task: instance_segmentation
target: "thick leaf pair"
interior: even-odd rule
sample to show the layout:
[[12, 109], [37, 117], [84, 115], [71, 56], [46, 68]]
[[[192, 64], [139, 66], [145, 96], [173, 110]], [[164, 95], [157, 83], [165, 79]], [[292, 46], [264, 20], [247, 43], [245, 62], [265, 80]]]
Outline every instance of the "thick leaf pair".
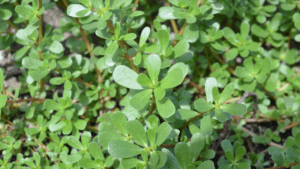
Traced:
[[243, 158], [246, 153], [246, 149], [238, 144], [234, 144], [233, 146], [229, 140], [225, 140], [223, 141], [222, 141], [221, 145], [225, 154], [226, 159], [221, 159], [218, 163], [220, 169], [237, 169], [235, 168], [242, 169], [250, 169], [251, 163], [251, 161], [247, 159], [243, 159]]
[[250, 92], [252, 92], [255, 90], [257, 83], [262, 83], [266, 82], [265, 87], [268, 91], [272, 91], [275, 90], [278, 77], [278, 75], [273, 73], [270, 74], [271, 68], [271, 63], [269, 59], [267, 58], [258, 60], [254, 65], [252, 58], [249, 58], [244, 61], [244, 66], [245, 67], [237, 66], [236, 71], [236, 75], [240, 78], [242, 79], [243, 83], [241, 87], [242, 90], [246, 90]]
[[[108, 148], [110, 154], [117, 158], [126, 158], [134, 156], [140, 153], [140, 152], [130, 150], [130, 147], [134, 147], [139, 150], [143, 149], [139, 146], [148, 147], [150, 142], [150, 146], [155, 147], [160, 145], [166, 140], [169, 135], [171, 131], [170, 125], [166, 122], [158, 126], [158, 120], [153, 114], [153, 117], [149, 117], [149, 121], [152, 127], [146, 131], [141, 123], [137, 120], [127, 121], [126, 116], [120, 112], [115, 112], [110, 117], [110, 123], [106, 122], [102, 122], [99, 127], [99, 137], [98, 139], [100, 144], [104, 149]], [[117, 144], [125, 144], [129, 146], [125, 151]], [[128, 141], [132, 139], [138, 146], [126, 141]]]
[[199, 133], [197, 133], [192, 136], [191, 141], [187, 143], [181, 142], [176, 144], [174, 151], [175, 155], [169, 150], [167, 149], [162, 149], [162, 150], [167, 156], [167, 160], [165, 165], [169, 167], [170, 168], [183, 169], [192, 168], [203, 169], [201, 168], [213, 169], [215, 168], [213, 162], [209, 160], [203, 162], [199, 164], [200, 161], [195, 162], [197, 159], [200, 153], [203, 149], [205, 144], [205, 136]]
[[255, 42], [254, 42], [250, 39], [248, 39], [248, 37], [250, 30], [250, 24], [246, 22], [242, 22], [240, 29], [240, 33], [236, 34], [235, 34], [233, 30], [227, 27], [224, 28], [224, 34], [225, 38], [229, 41], [230, 44], [234, 46], [235, 47], [231, 47], [225, 54], [225, 57], [230, 60], [232, 60], [237, 57], [238, 53], [239, 54], [243, 57], [247, 57], [249, 55], [249, 51], [258, 51], [259, 47], [260, 47], [259, 43]]
[[223, 103], [229, 99], [234, 90], [234, 85], [230, 83], [226, 86], [225, 87], [222, 93], [220, 94], [217, 87], [217, 82], [215, 78], [208, 78], [205, 83], [206, 99], [206, 103], [203, 98], [196, 100], [194, 103], [195, 108], [200, 112], [206, 112], [210, 111], [214, 109], [217, 120], [221, 122], [225, 122], [227, 119], [226, 115], [222, 112], [226, 112], [233, 115], [240, 116], [244, 115], [246, 113], [247, 109], [246, 105], [240, 104], [228, 104], [222, 105], [222, 102]]
[[167, 96], [166, 98], [166, 93], [165, 89], [171, 89], [181, 84], [188, 71], [186, 65], [182, 63], [177, 63], [171, 67], [168, 71], [166, 76], [159, 82], [159, 77], [161, 66], [161, 60], [159, 56], [155, 54], [150, 54], [145, 60], [145, 67], [147, 68], [149, 77], [145, 74], [138, 74], [129, 68], [125, 66], [121, 65], [116, 67], [113, 76], [114, 80], [119, 84], [128, 88], [138, 90], [143, 90], [132, 97], [130, 101], [130, 105], [136, 109], [140, 110], [146, 107], [148, 104], [153, 92], [154, 92], [155, 100], [157, 108], [159, 113], [163, 118], [167, 118], [171, 116], [175, 113], [175, 107], [171, 100]]
[[[93, 168], [110, 167], [113, 163], [114, 159], [112, 156], [108, 156], [106, 159], [103, 154], [99, 144], [95, 142], [90, 142], [91, 140], [91, 134], [88, 132], [84, 132], [81, 137], [81, 143], [76, 137], [72, 136], [68, 137], [67, 142], [70, 146], [74, 148], [79, 150], [78, 152], [70, 155], [68, 155], [64, 152], [60, 153], [60, 157], [64, 163], [65, 164], [69, 165], [78, 162], [79, 166], [85, 168]], [[91, 155], [94, 159], [93, 161], [91, 157]]]

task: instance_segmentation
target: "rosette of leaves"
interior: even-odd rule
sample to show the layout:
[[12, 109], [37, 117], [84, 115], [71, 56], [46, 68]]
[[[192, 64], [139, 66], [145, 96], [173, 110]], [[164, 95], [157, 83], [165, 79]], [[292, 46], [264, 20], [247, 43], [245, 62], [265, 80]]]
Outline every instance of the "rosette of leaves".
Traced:
[[186, 19], [187, 23], [195, 23], [198, 18], [200, 19], [207, 20], [212, 19], [214, 14], [220, 13], [223, 10], [224, 6], [223, 4], [215, 1], [208, 1], [208, 3], [204, 3], [202, 6], [198, 7], [197, 6], [198, 1], [195, 0], [191, 1], [187, 1], [181, 0], [179, 1], [175, 0], [171, 0], [167, 2], [169, 2], [174, 6], [160, 7], [158, 16], [163, 19], [169, 20], [170, 19]]
[[273, 132], [271, 129], [267, 129], [266, 132], [267, 133], [262, 134], [262, 130], [260, 126], [259, 128], [259, 131], [260, 135], [255, 135], [252, 139], [254, 143], [260, 143], [266, 145], [266, 144], [271, 142], [273, 139], [275, 142], [279, 142], [281, 139], [279, 135], [278, 131]]
[[236, 58], [239, 55], [245, 58], [245, 57], [249, 56], [250, 51], [254, 52], [258, 51], [260, 47], [259, 43], [253, 41], [249, 38], [250, 28], [250, 24], [244, 21], [244, 22], [241, 23], [240, 29], [240, 33], [236, 34], [235, 34], [233, 30], [228, 27], [226, 27], [222, 30], [224, 31], [224, 36], [233, 47], [230, 47], [230, 48], [225, 54], [226, 59], [232, 60]]
[[256, 25], [258, 24], [253, 24], [251, 28], [251, 32], [256, 36], [261, 38], [265, 38], [267, 40], [265, 41], [271, 44], [271, 45], [275, 47], [279, 47], [283, 45], [285, 41], [285, 40], [284, 36], [280, 33], [278, 31], [281, 24], [282, 19], [282, 15], [281, 13], [277, 13], [272, 17], [271, 21], [267, 21], [266, 24], [266, 28], [261, 28], [263, 27]]
[[300, 59], [297, 53], [297, 50], [296, 49], [286, 50], [287, 49], [283, 46], [281, 47], [280, 48], [276, 50], [277, 49], [272, 49], [272, 55], [277, 59], [278, 59], [283, 62], [285, 62], [281, 64], [286, 64], [291, 65], [299, 61]]
[[16, 142], [16, 139], [10, 136], [6, 136], [2, 141], [1, 139], [0, 145], [0, 149], [4, 151], [5, 151], [5, 155], [6, 153], [8, 154], [12, 154], [14, 151], [15, 150], [19, 148], [21, 144], [21, 140], [17, 140]]
[[221, 14], [225, 15], [229, 18], [232, 18], [234, 16], [235, 12], [241, 17], [244, 17], [246, 15], [248, 3], [250, 2], [246, 1], [235, 1], [225, 0], [220, 1], [223, 2], [224, 6], [225, 6], [221, 13]]
[[[217, 82], [215, 78], [208, 78], [205, 83], [206, 98], [206, 102], [203, 98], [198, 99], [194, 102], [194, 106], [197, 111], [202, 112], [209, 112], [214, 111], [215, 116], [218, 121], [223, 122], [227, 121], [230, 117], [229, 113], [230, 114], [238, 116], [241, 116], [245, 114], [247, 110], [246, 106], [242, 104], [237, 104], [233, 103], [229, 104], [221, 104], [230, 98], [232, 93], [234, 89], [234, 85], [230, 84], [226, 85], [222, 93], [220, 94], [217, 87]], [[211, 117], [210, 113], [206, 113], [208, 114], [204, 115], [200, 122], [200, 129], [203, 134], [208, 135], [212, 134], [213, 130], [212, 128]]]
[[182, 63], [177, 63], [172, 66], [168, 71], [164, 78], [159, 81], [159, 77], [162, 63], [160, 57], [156, 54], [150, 54], [145, 60], [145, 67], [147, 68], [149, 77], [145, 74], [138, 74], [129, 68], [123, 65], [117, 66], [113, 74], [115, 82], [125, 87], [136, 90], [142, 90], [142, 91], [133, 96], [130, 101], [130, 105], [139, 111], [149, 105], [149, 100], [154, 92], [156, 107], [157, 105], [158, 112], [163, 118], [167, 118], [171, 116], [175, 113], [175, 107], [171, 100], [166, 96], [166, 89], [171, 89], [181, 84], [188, 71], [186, 65]]
[[220, 160], [218, 161], [218, 165], [220, 169], [237, 169], [235, 168], [242, 169], [250, 169], [251, 167], [251, 161], [243, 158], [246, 153], [246, 151], [245, 147], [241, 146], [240, 143], [236, 142], [232, 145], [230, 141], [228, 140], [224, 140], [221, 144], [222, 148], [225, 153], [226, 160], [224, 157]]
[[79, 135], [79, 131], [77, 130], [81, 130], [85, 129], [87, 122], [86, 120], [79, 119], [78, 115], [82, 114], [83, 113], [82, 108], [79, 108], [74, 105], [73, 104], [71, 99], [67, 97], [65, 98], [60, 98], [58, 104], [55, 100], [47, 99], [44, 103], [44, 108], [48, 111], [56, 111], [56, 113], [55, 114], [51, 116], [51, 118], [48, 122], [49, 126], [49, 130], [53, 132], [58, 131], [62, 131], [63, 134], [69, 134], [72, 132], [73, 135]]
[[[69, 136], [64, 136], [60, 139], [58, 135], [54, 133], [52, 133], [50, 134], [49, 135], [52, 140], [48, 145], [47, 143], [47, 147], [49, 151], [53, 151], [53, 156], [55, 156], [55, 154], [59, 154], [61, 152], [68, 151], [68, 147], [64, 145], [67, 143], [68, 137]], [[51, 156], [50, 154], [49, 156]]]
[[[192, 137], [190, 142], [186, 143], [185, 142], [177, 143], [174, 149], [174, 155], [170, 150], [163, 148], [162, 150], [167, 156], [167, 160], [165, 166], [167, 166], [171, 168], [179, 168], [177, 169], [192, 168], [200, 169], [202, 168], [215, 169], [214, 164], [211, 160], [197, 161], [196, 161], [201, 151], [203, 150], [205, 143], [205, 136], [199, 133], [195, 133]], [[205, 158], [205, 157], [204, 153], [199, 156], [203, 157], [199, 159], [201, 159]], [[151, 164], [151, 160], [150, 158], [150, 162]]]
[[218, 87], [223, 87], [221, 88], [225, 87], [226, 84], [228, 84], [228, 79], [229, 81], [230, 74], [227, 70], [228, 65], [226, 64], [221, 65], [220, 63], [214, 63], [212, 66], [212, 67], [214, 71], [210, 73], [210, 77], [212, 77], [216, 78], [216, 79], [218, 83]]
[[223, 30], [219, 30], [217, 25], [216, 27], [212, 27], [205, 31], [200, 31], [200, 36], [199, 41], [204, 44], [209, 44], [212, 48], [213, 49], [219, 51], [223, 51], [227, 48], [226, 47], [221, 40], [221, 37], [222, 39], [224, 33]]
[[39, 141], [43, 141], [46, 137], [47, 136], [46, 132], [49, 125], [49, 124], [46, 119], [44, 119], [42, 115], [38, 115], [37, 118], [37, 123], [38, 123], [37, 127], [31, 128], [25, 128], [25, 133], [26, 131], [27, 136], [32, 136], [38, 134], [39, 134], [38, 142]]
[[[126, 116], [121, 112], [117, 112], [110, 115], [110, 121], [105, 121], [101, 123], [99, 127], [99, 131], [98, 140], [103, 149], [108, 150], [109, 154], [116, 158], [121, 159], [120, 164], [125, 168], [131, 168], [137, 165], [143, 166], [149, 163], [148, 156], [150, 153], [150, 164], [154, 167], [162, 167], [165, 163], [167, 159], [166, 154], [159, 150], [159, 146], [167, 139], [172, 129], [170, 125], [166, 122], [159, 125], [158, 118], [153, 115], [148, 118], [150, 126], [146, 132], [141, 122], [135, 120], [127, 121]], [[142, 160], [134, 158], [141, 153]]]
[[276, 86], [276, 82], [278, 78], [278, 77], [274, 79], [274, 77], [278, 75], [277, 74], [273, 74], [268, 77], [268, 76], [270, 72], [270, 68], [271, 64], [269, 60], [266, 58], [256, 62], [254, 66], [253, 59], [249, 58], [243, 61], [245, 62], [243, 63], [244, 67], [240, 66], [237, 66], [235, 71], [237, 76], [242, 79], [240, 79], [239, 87], [243, 90], [246, 90], [250, 92], [252, 92], [256, 89], [257, 83], [264, 83], [266, 80], [268, 78], [266, 85], [267, 89], [273, 90], [272, 89]]
[[[299, 130], [293, 130], [292, 135], [294, 136], [289, 136], [285, 144], [286, 150], [276, 147], [272, 147], [268, 148], [268, 152], [271, 156], [272, 159], [275, 163], [275, 165], [280, 166], [285, 166], [292, 169], [296, 169], [300, 167], [299, 159], [300, 151], [299, 152], [300, 148], [300, 135]], [[294, 164], [290, 166], [289, 165], [289, 164]]]
[[261, 24], [266, 22], [267, 18], [268, 17], [272, 16], [274, 12], [275, 12], [277, 8], [276, 6], [271, 4], [269, 5], [264, 5], [265, 1], [266, 0], [254, 0], [249, 3], [250, 9], [249, 13], [252, 15], [254, 15], [257, 21], [257, 22], [261, 23]]

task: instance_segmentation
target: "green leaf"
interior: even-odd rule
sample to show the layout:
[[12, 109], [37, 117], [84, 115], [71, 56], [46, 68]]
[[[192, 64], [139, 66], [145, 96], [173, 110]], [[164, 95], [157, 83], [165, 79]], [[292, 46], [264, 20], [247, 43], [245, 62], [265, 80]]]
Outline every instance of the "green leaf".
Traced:
[[226, 52], [224, 56], [227, 58], [225, 59], [231, 60], [235, 59], [237, 57], [238, 53], [238, 49], [236, 48], [232, 48]]
[[136, 34], [134, 33], [131, 33], [124, 35], [123, 39], [126, 40], [134, 40], [136, 38]]
[[152, 154], [150, 156], [150, 164], [152, 165], [156, 165], [157, 164], [159, 160], [159, 156], [157, 152], [158, 151], [156, 151], [152, 152]]
[[186, 143], [181, 142], [176, 144], [174, 152], [175, 152], [175, 155], [182, 169], [183, 168], [187, 168], [187, 167], [191, 162], [192, 160], [190, 152], [190, 149]]
[[130, 103], [131, 106], [138, 110], [142, 110], [146, 105], [148, 105], [150, 98], [152, 95], [152, 89], [146, 89], [148, 90], [144, 90], [136, 94], [131, 98]]
[[72, 164], [78, 162], [81, 158], [82, 160], [82, 155], [78, 154], [70, 154], [72, 155], [68, 155], [66, 159], [66, 161], [69, 163], [67, 164]]
[[199, 169], [215, 169], [214, 163], [210, 160], [208, 160], [203, 162], [196, 168]]
[[210, 116], [208, 115], [205, 116], [201, 119], [200, 128], [202, 134], [207, 135], [211, 135], [213, 131], [213, 129]]
[[164, 118], [168, 118], [174, 114], [175, 112], [175, 107], [171, 100], [169, 98], [165, 97], [164, 98], [160, 100], [156, 100], [156, 104], [159, 114], [160, 115]]
[[49, 82], [53, 85], [61, 85], [63, 82], [64, 84], [65, 78], [59, 77], [53, 77], [55, 78], [51, 78]]
[[139, 47], [142, 47], [146, 42], [150, 34], [151, 30], [149, 27], [145, 27], [142, 31], [140, 37], [139, 43]]
[[101, 124], [100, 122], [99, 131], [98, 140], [100, 145], [105, 148], [107, 148], [108, 144], [113, 140], [125, 140], [125, 137], [118, 133], [118, 131], [114, 127], [113, 125], [106, 122], [102, 122]]
[[29, 73], [30, 77], [36, 81], [38, 81], [47, 76], [50, 72], [51, 71], [47, 68], [42, 68], [38, 70], [30, 70]]
[[182, 83], [183, 79], [184, 79], [184, 75], [182, 71], [179, 67], [177, 67], [169, 71], [165, 78], [164, 79], [160, 81], [160, 87], [164, 89], [174, 88], [175, 87]]
[[216, 108], [215, 111], [215, 115], [218, 121], [221, 122], [225, 122], [227, 119], [225, 115], [220, 108]]
[[149, 78], [146, 74], [139, 74], [137, 78], [137, 81], [140, 85], [145, 86], [150, 88], [152, 84], [151, 80]]
[[156, 54], [150, 54], [145, 60], [145, 64], [148, 71], [148, 73], [150, 77], [151, 81], [153, 85], [157, 85], [158, 83], [158, 77], [160, 72], [161, 66], [161, 61], [160, 57]]
[[135, 158], [130, 158], [124, 159], [124, 157], [121, 161], [121, 166], [125, 169], [129, 169], [134, 168], [138, 165], [137, 164], [144, 162], [140, 160]]
[[159, 41], [161, 48], [161, 49], [163, 53], [164, 56], [169, 45], [169, 34], [167, 30], [166, 30], [161, 29], [157, 32]]
[[280, 166], [284, 164], [284, 162], [285, 162], [283, 153], [279, 151], [275, 151], [272, 155], [272, 161], [273, 159], [275, 163]]
[[64, 51], [64, 47], [63, 46], [60, 42], [56, 41], [53, 41], [51, 45], [49, 46], [49, 50], [54, 53], [57, 54], [58, 54]]
[[206, 112], [214, 108], [214, 105], [211, 103], [206, 103], [204, 99], [202, 98], [198, 99], [194, 102], [195, 109], [200, 112]]
[[155, 88], [154, 91], [155, 99], [159, 100], [163, 99], [164, 95], [165, 97], [166, 92], [163, 88], [159, 87]]
[[250, 27], [249, 23], [248, 23], [244, 21], [245, 22], [242, 22], [241, 26], [240, 30], [241, 28], [241, 36], [242, 34], [243, 39], [247, 39], [248, 36], [250, 31]]
[[174, 9], [171, 7], [167, 7], [168, 6], [164, 7], [160, 7], [159, 9], [159, 13], [158, 14], [160, 18], [165, 19], [178, 19], [173, 15]]
[[10, 10], [6, 9], [0, 9], [0, 19], [5, 20], [9, 20], [11, 18], [12, 14], [12, 12]]
[[205, 136], [200, 133], [197, 133], [193, 135], [190, 142], [190, 150], [191, 156], [193, 161], [197, 159], [200, 153], [204, 147], [206, 141], [205, 140]]
[[235, 84], [231, 83], [227, 85], [226, 86], [222, 92], [219, 98], [219, 104], [223, 103], [224, 102], [230, 98], [232, 93], [233, 93], [234, 89], [234, 85]]
[[109, 45], [105, 51], [105, 54], [110, 55], [114, 54], [118, 48], [118, 44], [117, 41], [115, 41]]
[[184, 39], [180, 41], [175, 45], [173, 50], [174, 50], [175, 57], [174, 55], [175, 59], [176, 58], [182, 55], [186, 52], [188, 51], [189, 47], [189, 42], [188, 44], [187, 40]]
[[232, 152], [230, 151], [226, 151], [225, 154], [226, 159], [230, 161], [231, 162], [235, 161], [234, 160], [234, 157]]
[[269, 34], [269, 33], [259, 26], [255, 24], [253, 24], [251, 28], [251, 32], [255, 35], [262, 38], [266, 38]]
[[[0, 95], [0, 109], [6, 105], [7, 97], [6, 95]], [[0, 114], [1, 116], [1, 112]]]
[[268, 78], [265, 85], [265, 89], [269, 91], [274, 91], [276, 88], [276, 82], [277, 82], [279, 78], [277, 74], [273, 73], [271, 73]]
[[167, 158], [167, 156], [164, 152], [158, 151], [157, 152], [159, 156], [159, 161], [157, 165], [155, 165], [159, 168], [163, 167], [165, 165]]
[[21, 15], [27, 17], [25, 16], [30, 16], [34, 14], [31, 12], [33, 12], [32, 8], [31, 8], [28, 6], [17, 5], [15, 9], [16, 12]]
[[196, 116], [198, 113], [192, 110], [184, 109], [177, 109], [178, 113], [180, 114], [180, 118], [183, 120], [187, 120], [191, 118]]
[[61, 121], [57, 123], [53, 123], [49, 125], [49, 130], [53, 132], [62, 130], [67, 124], [63, 121]]
[[235, 153], [235, 161], [237, 161], [241, 160], [246, 153], [246, 149], [244, 147], [240, 146], [240, 148], [239, 146]]
[[127, 120], [125, 115], [121, 112], [116, 112], [112, 114], [111, 117], [111, 123], [124, 135], [128, 134], [127, 133], [126, 128], [126, 124]]
[[223, 140], [221, 143], [221, 147], [222, 147], [224, 152], [229, 151], [233, 153], [233, 147], [230, 141], [228, 140]]
[[84, 130], [86, 126], [87, 122], [87, 121], [79, 119], [73, 122], [74, 127], [75, 127], [80, 130]]
[[[4, 82], [4, 78], [5, 80], [3, 72], [0, 68], [0, 93], [2, 93]], [[0, 58], [0, 60], [1, 60], [1, 59]]]
[[143, 89], [143, 88], [137, 81], [138, 74], [131, 69], [125, 66], [121, 65], [120, 65], [116, 67], [113, 73], [113, 77], [115, 82], [125, 87], [132, 89], [137, 89], [135, 90]]
[[206, 78], [205, 85], [206, 97], [207, 103], [212, 103], [213, 101], [213, 96], [212, 91], [213, 87], [217, 87], [217, 80], [215, 78], [211, 77], [207, 79]]
[[99, 164], [92, 160], [88, 158], [84, 158], [80, 160], [78, 164], [79, 164], [80, 167], [87, 168], [101, 168], [100, 164]]
[[60, 67], [60, 68], [64, 69], [68, 68], [72, 65], [72, 61], [71, 57], [67, 56], [65, 56], [63, 57], [57, 61], [57, 63]]
[[230, 104], [222, 105], [220, 108], [224, 111], [230, 114], [238, 116], [242, 116], [245, 115], [246, 111], [247, 113], [247, 107], [245, 105], [241, 104], [237, 104], [233, 103], [235, 104]]
[[197, 23], [193, 23], [195, 24], [187, 24], [184, 30], [183, 34], [183, 38], [187, 40], [189, 43], [193, 43], [197, 41], [199, 37], [199, 28]]
[[157, 129], [157, 132], [156, 145], [159, 146], [166, 140], [171, 132], [171, 128], [172, 129], [170, 125], [166, 122], [162, 123]]
[[44, 108], [48, 110], [61, 110], [62, 109], [60, 104], [54, 101], [55, 100], [47, 99], [44, 103]]
[[90, 142], [92, 143], [89, 143], [88, 149], [90, 154], [96, 159], [99, 159], [104, 160], [104, 157], [101, 149], [99, 144], [95, 142]]
[[38, 67], [42, 65], [42, 61], [41, 61], [38, 59], [36, 59], [31, 57], [27, 57], [23, 59], [22, 62], [22, 66], [27, 69], [38, 69]]
[[81, 150], [84, 148], [80, 142], [79, 139], [73, 136], [69, 136], [67, 140], [67, 143], [72, 147], [76, 149], [80, 149]]
[[134, 142], [142, 146], [146, 146], [148, 145], [148, 141], [146, 133], [143, 126], [140, 122], [136, 120], [131, 120], [133, 121], [128, 121], [126, 124], [126, 129], [129, 135], [133, 138]]
[[156, 132], [156, 130], [158, 127], [159, 122], [158, 118], [154, 115], [150, 115], [152, 116], [149, 116], [148, 121], [152, 129], [154, 129]]
[[108, 152], [113, 156], [116, 158], [127, 158], [135, 156], [140, 154], [142, 150], [143, 149], [138, 146], [128, 142], [120, 140], [113, 140], [109, 143], [108, 148]]
[[86, 9], [88, 9], [82, 5], [78, 4], [70, 4], [67, 9], [67, 14], [72, 17], [82, 17], [87, 16], [92, 12], [89, 12], [84, 15], [80, 15], [80, 13], [77, 13]]
[[153, 129], [151, 128], [147, 130], [147, 136], [151, 146], [155, 145], [156, 139], [156, 131]]

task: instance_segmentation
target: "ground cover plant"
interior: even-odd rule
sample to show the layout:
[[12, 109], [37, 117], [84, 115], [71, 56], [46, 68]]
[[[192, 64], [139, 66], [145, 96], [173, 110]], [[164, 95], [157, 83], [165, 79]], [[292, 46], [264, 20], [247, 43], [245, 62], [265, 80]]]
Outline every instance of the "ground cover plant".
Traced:
[[[300, 74], [299, 70], [300, 62], [300, 1], [296, 0], [114, 0], [0, 0], [0, 48], [1, 52], [0, 63], [0, 168], [6, 169], [29, 168], [59, 169], [72, 168], [109, 168], [128, 169], [132, 168], [209, 169], [238, 169], [263, 168], [276, 169], [287, 168], [300, 169]], [[56, 26], [45, 21], [49, 15]], [[12, 84], [8, 80], [12, 78], [17, 80]], [[60, 11], [60, 17], [55, 16]]]

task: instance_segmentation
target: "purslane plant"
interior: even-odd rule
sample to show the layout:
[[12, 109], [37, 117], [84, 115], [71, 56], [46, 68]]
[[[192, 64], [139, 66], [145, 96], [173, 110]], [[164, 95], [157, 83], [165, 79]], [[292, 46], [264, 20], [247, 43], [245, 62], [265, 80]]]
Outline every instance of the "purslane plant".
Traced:
[[[74, 168], [109, 168], [128, 169], [133, 168], [212, 169], [259, 168], [300, 168], [299, 158], [300, 146], [300, 107], [299, 82], [300, 3], [296, 0], [256, 0], [252, 1], [238, 0], [167, 0], [163, 2], [154, 0], [17, 0], [0, 0], [0, 50], [4, 55], [0, 57], [0, 168], [53, 168], [57, 169]], [[44, 15], [51, 15], [56, 8], [64, 17], [55, 19], [59, 25], [48, 24]], [[8, 82], [13, 75], [17, 78], [17, 87], [11, 87]], [[10, 63], [6, 60], [12, 55]], [[12, 69], [20, 70], [15, 73]]]

